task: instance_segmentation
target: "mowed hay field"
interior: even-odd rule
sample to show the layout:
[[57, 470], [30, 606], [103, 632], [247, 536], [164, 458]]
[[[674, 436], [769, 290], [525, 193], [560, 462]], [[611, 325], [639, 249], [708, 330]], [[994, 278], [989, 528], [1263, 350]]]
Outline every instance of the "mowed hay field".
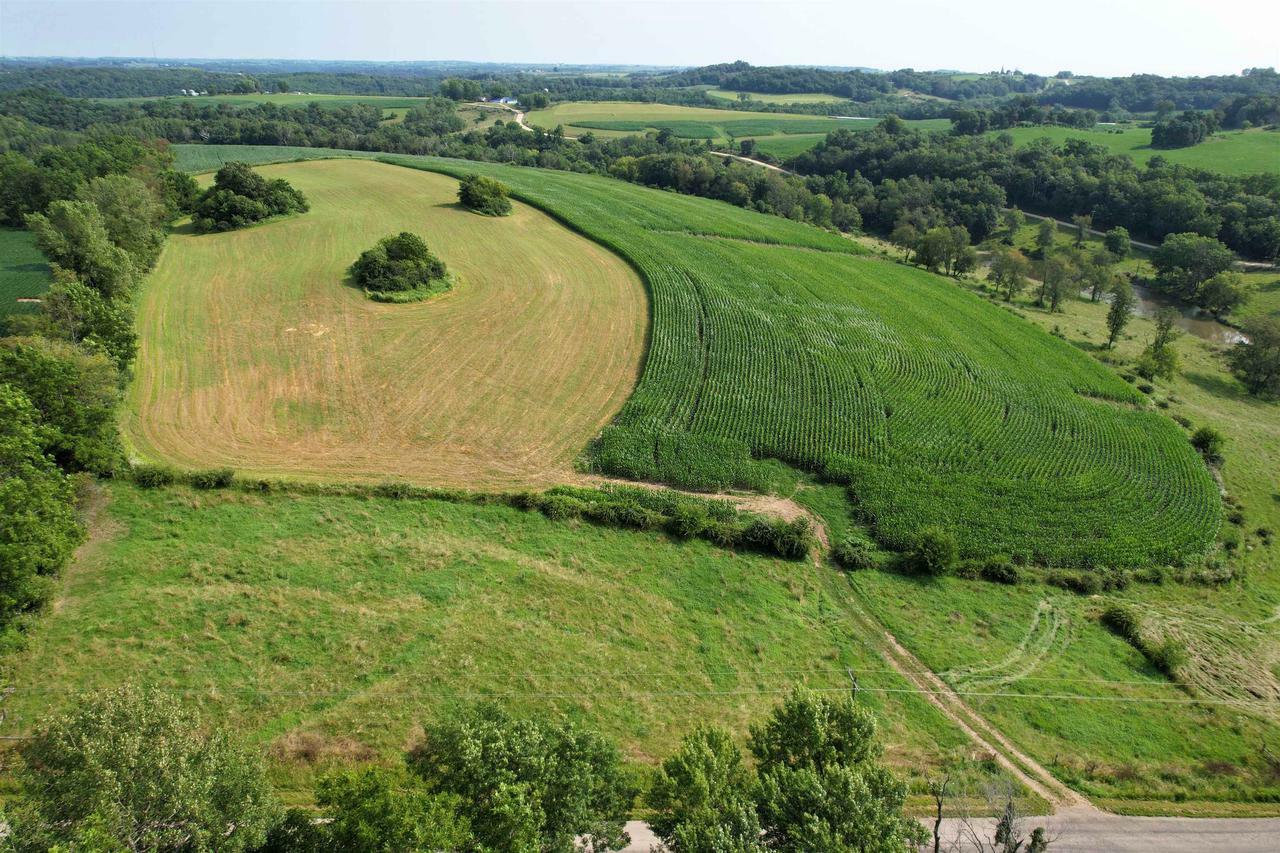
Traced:
[[[345, 160], [280, 165], [261, 169], [268, 178], [285, 178], [308, 195], [311, 212], [242, 231], [214, 235], [174, 234], [143, 291], [138, 317], [141, 349], [124, 427], [133, 448], [142, 458], [195, 468], [227, 465], [247, 474], [373, 480], [396, 478], [423, 484], [482, 488], [563, 482], [589, 439], [612, 418], [634, 386], [643, 353], [648, 307], [640, 279], [621, 259], [522, 203], [510, 217], [486, 218], [456, 205], [456, 179], [368, 161]], [[418, 304], [376, 304], [345, 282], [347, 267], [379, 238], [403, 230], [420, 233], [460, 279], [454, 291]]]

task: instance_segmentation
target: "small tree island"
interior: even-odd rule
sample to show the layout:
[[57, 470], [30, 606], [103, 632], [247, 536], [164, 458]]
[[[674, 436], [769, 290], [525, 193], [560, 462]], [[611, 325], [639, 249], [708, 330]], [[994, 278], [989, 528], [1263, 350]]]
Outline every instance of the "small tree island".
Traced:
[[376, 301], [401, 303], [416, 301], [450, 289], [452, 285], [452, 279], [443, 261], [432, 253], [422, 238], [410, 232], [402, 232], [397, 235], [382, 238], [374, 247], [364, 252], [350, 269], [356, 285], [362, 288], [368, 296]]
[[462, 178], [458, 193], [459, 202], [475, 212], [490, 216], [504, 216], [511, 214], [512, 208], [509, 198], [509, 190], [507, 186], [496, 180], [478, 175], [472, 174]]
[[230, 162], [217, 171], [213, 185], [197, 199], [192, 222], [198, 231], [211, 232], [234, 230], [277, 216], [306, 212], [310, 206], [303, 193], [282, 179], [268, 180], [241, 162]]

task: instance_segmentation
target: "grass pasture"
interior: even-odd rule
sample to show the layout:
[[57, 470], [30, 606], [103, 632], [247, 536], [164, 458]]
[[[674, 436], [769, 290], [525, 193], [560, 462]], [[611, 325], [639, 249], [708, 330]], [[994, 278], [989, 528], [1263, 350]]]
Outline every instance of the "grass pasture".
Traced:
[[844, 119], [789, 113], [756, 113], [700, 107], [624, 102], [567, 102], [527, 113], [529, 124], [550, 129], [562, 124], [571, 136], [589, 132], [610, 136], [622, 136], [667, 128], [683, 138], [717, 141], [750, 136], [770, 136], [776, 134], [806, 134], [825, 133], [842, 127], [855, 129], [875, 126], [872, 119]]
[[1069, 139], [1082, 139], [1105, 147], [1114, 153], [1127, 155], [1144, 164], [1153, 157], [1160, 156], [1172, 163], [1233, 175], [1268, 172], [1280, 174], [1280, 132], [1261, 129], [1221, 132], [1200, 144], [1185, 148], [1163, 150], [1151, 148], [1151, 128], [1127, 127], [1118, 130], [1101, 127], [1094, 130], [1083, 130], [1061, 127], [1023, 127], [994, 133], [1010, 133], [1020, 147], [1041, 138], [1048, 138], [1058, 145]]
[[[285, 178], [308, 194], [311, 212], [238, 232], [214, 235], [174, 234], [145, 286], [139, 308], [140, 352], [124, 427], [133, 448], [144, 458], [190, 467], [228, 466], [257, 474], [354, 479], [401, 479], [430, 484], [479, 488], [562, 481], [591, 436], [615, 414], [635, 383], [645, 335], [646, 302], [640, 281], [621, 259], [523, 204], [509, 217], [492, 219], [472, 214], [455, 203], [457, 184], [452, 178], [351, 159], [265, 167], [264, 176]], [[420, 304], [377, 304], [343, 282], [349, 264], [380, 237], [402, 230], [420, 232], [461, 281], [453, 291]]]
[[[790, 104], [797, 103], [839, 103], [849, 100], [833, 95], [821, 93], [776, 94], [766, 93], [745, 93], [753, 100], [768, 103]], [[706, 90], [706, 95], [728, 101], [738, 102], [740, 93], [736, 91], [729, 91], [718, 88], [711, 88]]]
[[290, 800], [309, 800], [314, 775], [330, 766], [374, 759], [393, 763], [422, 723], [447, 704], [488, 696], [514, 710], [575, 718], [617, 739], [632, 762], [649, 765], [666, 756], [696, 723], [714, 722], [742, 735], [794, 683], [843, 692], [849, 685], [846, 667], [860, 671], [861, 697], [879, 716], [890, 759], [918, 784], [944, 764], [978, 782], [991, 771], [969, 757], [965, 737], [922, 697], [909, 694], [842, 614], [851, 602], [848, 586], [830, 569], [726, 551], [706, 543], [562, 522], [502, 506], [169, 489], [145, 491], [117, 482], [98, 524], [100, 537], [63, 580], [56, 603], [35, 628], [26, 649], [6, 660], [8, 695], [0, 735], [20, 735], [77, 691], [136, 677], [177, 692], [268, 754], [274, 780]]
[[17, 300], [37, 298], [47, 289], [50, 279], [50, 270], [43, 253], [36, 247], [33, 235], [28, 231], [4, 228], [0, 228], [0, 316], [16, 313], [34, 313], [38, 308], [38, 304]]

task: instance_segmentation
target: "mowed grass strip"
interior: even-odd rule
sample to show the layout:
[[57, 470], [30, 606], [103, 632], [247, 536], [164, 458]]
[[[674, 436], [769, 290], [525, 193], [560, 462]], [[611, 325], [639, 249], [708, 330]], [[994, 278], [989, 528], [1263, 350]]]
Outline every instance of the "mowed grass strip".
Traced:
[[[368, 480], [395, 478], [426, 484], [479, 488], [545, 484], [570, 478], [574, 460], [595, 432], [612, 418], [634, 386], [643, 350], [647, 308], [642, 283], [621, 259], [528, 206], [517, 204], [512, 217], [483, 218], [457, 206], [454, 178], [353, 159], [264, 167], [264, 176], [285, 178], [308, 195], [311, 212], [238, 232], [214, 235], [174, 234], [144, 290], [139, 307], [140, 354], [125, 424], [130, 443], [143, 458], [189, 467], [228, 466], [257, 475]], [[377, 304], [345, 282], [349, 264], [380, 237], [403, 230], [420, 233], [460, 279], [453, 292], [409, 306]]]

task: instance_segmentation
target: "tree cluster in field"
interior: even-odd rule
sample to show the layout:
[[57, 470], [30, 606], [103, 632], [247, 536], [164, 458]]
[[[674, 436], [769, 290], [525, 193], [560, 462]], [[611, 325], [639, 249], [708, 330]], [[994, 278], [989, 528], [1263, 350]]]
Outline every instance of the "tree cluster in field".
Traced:
[[430, 251], [425, 241], [419, 236], [410, 232], [401, 233], [380, 239], [372, 249], [364, 251], [350, 269], [354, 283], [372, 297], [386, 301], [405, 301], [404, 297], [415, 296], [420, 298], [449, 289], [450, 283], [445, 263]]
[[1055, 106], [1051, 107], [1044, 106], [1031, 97], [1018, 96], [992, 109], [953, 109], [948, 116], [952, 123], [952, 133], [959, 135], [977, 135], [993, 130], [1001, 130], [1024, 126], [1060, 126], [1089, 129], [1095, 126], [1099, 119], [1098, 114], [1092, 110], [1070, 110]]
[[45, 149], [33, 159], [14, 153], [0, 155], [0, 215], [9, 224], [25, 223], [52, 266], [52, 283], [43, 297], [39, 314], [6, 317], [0, 344], [0, 480], [0, 644], [17, 642], [17, 632], [51, 595], [53, 579], [80, 540], [82, 531], [76, 516], [76, 477], [87, 474], [112, 475], [124, 464], [116, 426], [116, 408], [137, 348], [131, 305], [139, 278], [157, 261], [167, 222], [187, 210], [196, 190], [191, 179], [172, 170], [172, 158], [160, 147], [131, 139], [106, 137], [68, 147]]
[[244, 163], [232, 162], [221, 167], [216, 174], [214, 182], [196, 201], [192, 221], [198, 230], [206, 232], [221, 232], [245, 227], [274, 217], [309, 211], [309, 204], [303, 193], [292, 186], [284, 179], [267, 180]]
[[1045, 139], [1019, 148], [1008, 135], [976, 137], [921, 133], [891, 118], [872, 131], [835, 131], [813, 149], [794, 158], [788, 165], [800, 173], [830, 181], [837, 178], [848, 190], [830, 195], [857, 206], [865, 224], [887, 232], [905, 222], [923, 231], [938, 225], [963, 225], [978, 242], [997, 228], [1001, 208], [1010, 205], [1052, 216], [1088, 215], [1096, 228], [1122, 226], [1134, 234], [1157, 241], [1168, 235], [1188, 232], [1216, 238], [1244, 255], [1264, 259], [1280, 257], [1280, 175], [1261, 174], [1236, 178], [1171, 164], [1156, 156], [1143, 167], [1084, 140], [1072, 139], [1058, 145]]
[[473, 174], [464, 176], [461, 180], [458, 192], [458, 199], [461, 204], [471, 210], [484, 215], [493, 216], [504, 216], [512, 213], [512, 206], [509, 197], [509, 188], [497, 180]]
[[537, 510], [554, 520], [583, 518], [604, 525], [642, 530], [663, 530], [680, 539], [701, 538], [727, 548], [740, 548], [791, 559], [801, 559], [809, 555], [816, 543], [810, 522], [805, 516], [789, 521], [741, 513], [727, 502], [684, 496], [671, 491], [619, 486], [591, 489], [561, 486], [539, 494], [528, 493], [518, 497], [517, 504], [523, 508]]
[[647, 780], [624, 766], [619, 747], [596, 732], [570, 722], [517, 717], [491, 703], [456, 706], [428, 723], [399, 766], [364, 766], [322, 776], [314, 789], [317, 812], [283, 808], [270, 789], [261, 756], [163, 691], [128, 686], [80, 697], [68, 710], [44, 720], [20, 748], [19, 793], [5, 802], [10, 842], [15, 850], [215, 850], [233, 853], [336, 853], [340, 851], [435, 851], [441, 853], [619, 850], [629, 842], [623, 826], [638, 798], [650, 810], [650, 825], [672, 853], [724, 850], [758, 853], [774, 850], [900, 852], [926, 840], [922, 827], [903, 813], [908, 787], [883, 765], [874, 714], [852, 699], [794, 690], [749, 734], [750, 767], [730, 732], [710, 726], [698, 726]]
[[1212, 111], [1192, 111], [1188, 110], [1177, 116], [1158, 121], [1153, 125], [1151, 147], [1159, 149], [1174, 149], [1194, 146], [1204, 141], [1220, 128], [1219, 117]]

